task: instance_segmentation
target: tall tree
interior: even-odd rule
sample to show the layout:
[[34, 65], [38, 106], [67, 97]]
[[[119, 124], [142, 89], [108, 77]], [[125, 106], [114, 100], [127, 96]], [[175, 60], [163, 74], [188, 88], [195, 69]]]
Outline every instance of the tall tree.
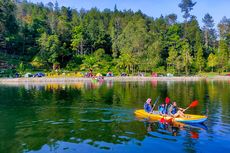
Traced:
[[9, 0], [1, 0], [0, 3], [0, 49], [2, 49], [6, 51], [10, 51], [16, 47], [14, 46], [13, 46], [15, 39], [15, 35], [17, 34], [18, 30], [18, 25], [16, 20], [15, 9], [16, 11], [16, 6], [13, 1]]
[[183, 43], [182, 45], [181, 52], [182, 60], [182, 64], [184, 68], [186, 75], [188, 75], [190, 70], [190, 66], [192, 65], [192, 61], [191, 50], [189, 45], [188, 42], [184, 41], [181, 43]]
[[[225, 63], [221, 64], [223, 66], [227, 68], [224, 68], [225, 69], [230, 69], [230, 18], [223, 17], [223, 18], [218, 25], [220, 35], [219, 48], [219, 52], [218, 56], [220, 57], [219, 59], [221, 60], [223, 57], [224, 61], [220, 61], [223, 62]], [[228, 66], [226, 67], [226, 63]]]
[[175, 14], [170, 14], [165, 17], [168, 24], [171, 25], [175, 24], [177, 21], [177, 15]]
[[197, 31], [196, 33], [196, 37], [195, 50], [195, 61], [196, 69], [200, 72], [202, 71], [205, 65], [205, 61], [203, 55], [203, 50], [202, 45], [200, 32]]
[[40, 51], [38, 55], [42, 61], [39, 62], [45, 63], [48, 69], [51, 63], [53, 67], [55, 64], [59, 64], [58, 59], [58, 58], [60, 55], [61, 48], [60, 46], [60, 42], [57, 35], [49, 35], [45, 33], [43, 33], [41, 37], [38, 41], [40, 46]]
[[214, 21], [212, 17], [209, 13], [207, 13], [202, 20], [204, 25], [203, 28], [204, 39], [205, 47], [205, 56], [208, 57], [208, 56], [212, 51], [213, 53], [216, 47], [216, 37], [217, 39], [216, 31], [214, 27]]
[[122, 33], [119, 37], [118, 39], [119, 43], [119, 49], [121, 52], [122, 53], [126, 53], [131, 54], [136, 57], [140, 57], [145, 49], [145, 45], [147, 37], [147, 32], [145, 24], [145, 20], [142, 20], [144, 19], [137, 17], [139, 18], [134, 17], [128, 24], [124, 29]]
[[227, 70], [228, 66], [229, 58], [229, 51], [226, 41], [221, 39], [219, 42], [218, 57], [218, 62], [219, 72], [223, 72]]
[[196, 2], [193, 3], [192, 0], [182, 0], [180, 4], [178, 5], [181, 9], [181, 12], [184, 13], [183, 16], [185, 18], [185, 22], [187, 22], [189, 17], [191, 16], [190, 13], [191, 9], [192, 11], [194, 6], [195, 6]]
[[212, 73], [214, 68], [216, 65], [217, 67], [218, 61], [217, 56], [215, 54], [211, 53], [208, 58], [208, 61], [207, 65], [212, 68]]
[[204, 24], [203, 28], [204, 32], [205, 43], [205, 47], [208, 48], [210, 46], [214, 46], [215, 41], [216, 37], [216, 33], [214, 27], [214, 21], [212, 17], [209, 13], [207, 13], [202, 20]]
[[175, 69], [177, 57], [178, 57], [178, 53], [174, 46], [173, 46], [169, 48], [169, 57], [167, 59], [167, 69], [169, 72], [172, 68], [172, 73], [175, 73]]
[[184, 20], [185, 18], [184, 31], [184, 36], [186, 39], [187, 33], [187, 23], [190, 16], [191, 18], [191, 16], [190, 12], [192, 11], [194, 6], [195, 6], [196, 2], [193, 3], [192, 0], [182, 0], [181, 3], [180, 2], [178, 6], [181, 8], [181, 12], [184, 13], [183, 16]]
[[84, 54], [84, 47], [83, 49], [84, 45], [84, 42], [83, 29], [82, 25], [81, 25], [74, 27], [72, 37], [72, 41], [71, 39], [72, 43], [71, 42], [72, 50], [77, 52], [75, 53], [77, 54]]

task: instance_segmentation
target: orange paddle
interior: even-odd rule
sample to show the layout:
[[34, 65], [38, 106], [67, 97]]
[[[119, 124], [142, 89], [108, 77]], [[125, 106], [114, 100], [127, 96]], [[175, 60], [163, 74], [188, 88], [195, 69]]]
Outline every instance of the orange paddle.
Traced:
[[198, 105], [198, 100], [193, 101], [186, 109], [185, 108], [183, 112], [185, 112], [187, 109], [195, 107]]

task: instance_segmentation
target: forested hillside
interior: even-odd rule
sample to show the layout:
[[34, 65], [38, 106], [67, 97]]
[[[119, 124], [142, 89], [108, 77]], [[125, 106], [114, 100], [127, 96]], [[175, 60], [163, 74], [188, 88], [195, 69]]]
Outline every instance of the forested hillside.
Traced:
[[[183, 0], [178, 5], [181, 9], [181, 14], [170, 14], [166, 16], [161, 16], [157, 18], [153, 18], [144, 14], [140, 11], [125, 10], [121, 11], [115, 6], [113, 10], [107, 9], [101, 11], [96, 8], [88, 10], [77, 10], [70, 7], [59, 7], [58, 2], [45, 4], [40, 3], [36, 4], [25, 1], [0, 0], [0, 55], [19, 59], [21, 64], [14, 65], [18, 69], [42, 69], [48, 71], [60, 67], [61, 70], [78, 71], [88, 71], [90, 67], [96, 72], [105, 73], [112, 70], [116, 75], [121, 72], [125, 72], [134, 74], [138, 72], [152, 72], [180, 74], [196, 74], [200, 72], [209, 72], [213, 71], [220, 72], [230, 71], [230, 19], [225, 17], [218, 23], [215, 22], [210, 13], [204, 14], [202, 21], [204, 26], [200, 26], [195, 15], [191, 15], [191, 10], [196, 8], [197, 3], [190, 0]], [[177, 22], [177, 16], [183, 15], [184, 22]], [[216, 23], [218, 28], [214, 28]]]

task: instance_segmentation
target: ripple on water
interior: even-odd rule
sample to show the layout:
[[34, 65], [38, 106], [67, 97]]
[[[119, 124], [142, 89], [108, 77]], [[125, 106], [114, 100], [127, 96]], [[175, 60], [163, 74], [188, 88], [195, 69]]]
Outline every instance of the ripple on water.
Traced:
[[96, 119], [97, 120], [84, 119], [80, 119], [80, 122], [86, 122], [91, 123], [100, 122], [100, 120]]
[[163, 139], [169, 141], [176, 142], [177, 140], [177, 138], [175, 136], [164, 133], [162, 133], [155, 131], [157, 132], [150, 132], [146, 135], [149, 137], [160, 139]]

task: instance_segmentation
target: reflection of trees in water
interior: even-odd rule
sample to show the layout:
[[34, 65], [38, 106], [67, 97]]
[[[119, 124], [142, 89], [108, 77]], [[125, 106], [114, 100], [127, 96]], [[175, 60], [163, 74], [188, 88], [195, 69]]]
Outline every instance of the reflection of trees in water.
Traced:
[[[115, 144], [123, 144], [128, 142], [132, 139], [143, 140], [146, 132], [145, 131], [141, 132], [144, 127], [142, 123], [136, 121], [128, 122], [117, 122], [113, 119], [113, 114], [108, 115], [106, 111], [107, 115], [103, 115], [103, 112], [81, 113], [77, 112], [81, 110], [71, 110], [71, 109], [59, 111], [56, 108], [44, 110], [38, 114], [34, 114], [34, 116], [29, 118], [25, 116], [22, 117], [23, 122], [16, 122], [15, 120], [13, 127], [16, 127], [11, 131], [16, 131], [10, 138], [6, 137], [11, 141], [6, 141], [5, 148], [9, 149], [12, 145], [14, 148], [12, 150], [13, 153], [17, 147], [17, 152], [22, 152], [22, 148], [29, 150], [40, 150], [44, 144], [48, 144], [51, 148], [56, 146], [58, 141], [63, 142], [84, 143], [82, 142], [88, 141], [88, 144], [97, 147], [101, 147], [99, 142], [103, 142]], [[71, 114], [67, 119], [65, 114]], [[75, 118], [69, 119], [70, 116]], [[88, 117], [92, 115], [95, 117]]]
[[[188, 110], [188, 113], [192, 113], [199, 114], [204, 111], [205, 106], [209, 110], [208, 114], [210, 117], [206, 123], [209, 128], [207, 133], [211, 134], [215, 133], [216, 128], [225, 125], [217, 125], [221, 122], [230, 123], [229, 117], [230, 107], [229, 103], [230, 95], [230, 87], [228, 83], [213, 81], [215, 82], [172, 82], [168, 83], [164, 82], [158, 82], [156, 86], [149, 82], [112, 82], [112, 86], [106, 82], [95, 87], [91, 82], [84, 83], [80, 82], [75, 84], [64, 85], [30, 86], [11, 87], [5, 86], [0, 88], [0, 105], [12, 107], [12, 109], [1, 110], [0, 115], [4, 114], [0, 119], [0, 129], [2, 134], [0, 136], [1, 143], [0, 148], [8, 151], [6, 152], [20, 152], [25, 148], [32, 150], [39, 150], [45, 143], [52, 147], [58, 147], [57, 141], [63, 141], [77, 143], [81, 143], [89, 140], [89, 144], [96, 147], [100, 146], [100, 142], [105, 142], [115, 144], [121, 144], [129, 142], [133, 140], [143, 141], [146, 136], [156, 136], [153, 132], [161, 132], [159, 136], [163, 138], [166, 135], [172, 135], [176, 134], [183, 138], [184, 148], [186, 152], [190, 152], [195, 151], [196, 145], [191, 137], [191, 133], [186, 130], [185, 135], [181, 135], [180, 130], [176, 128], [174, 134], [172, 128], [168, 127], [165, 129], [156, 124], [144, 125], [144, 123], [128, 118], [128, 115], [132, 116], [132, 113], [126, 111], [122, 112], [116, 108], [121, 108], [128, 110], [127, 108], [142, 108], [145, 101], [148, 97], [153, 99], [160, 95], [163, 102], [165, 96], [169, 96], [171, 100], [177, 101], [179, 106], [186, 107], [189, 103], [195, 99], [199, 100], [199, 105], [195, 108]], [[214, 139], [212, 136], [208, 139]], [[148, 128], [152, 133], [147, 131]], [[104, 110], [100, 108], [108, 108]]]

